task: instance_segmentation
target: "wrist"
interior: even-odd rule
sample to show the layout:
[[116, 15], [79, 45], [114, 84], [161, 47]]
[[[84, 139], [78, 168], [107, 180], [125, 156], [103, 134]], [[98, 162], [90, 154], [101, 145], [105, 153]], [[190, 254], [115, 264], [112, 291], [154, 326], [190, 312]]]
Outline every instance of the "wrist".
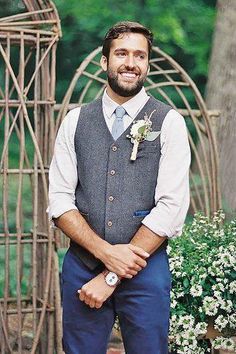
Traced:
[[121, 281], [121, 276], [120, 278], [117, 274], [106, 269], [102, 272], [102, 273], [104, 277], [104, 279], [107, 285], [110, 287], [116, 288], [117, 286], [118, 285], [119, 285]]
[[94, 253], [93, 251], [94, 256], [105, 264], [107, 257], [108, 256], [110, 252], [109, 251], [112, 246], [106, 241], [102, 239], [101, 239], [96, 243], [96, 247], [94, 249]]

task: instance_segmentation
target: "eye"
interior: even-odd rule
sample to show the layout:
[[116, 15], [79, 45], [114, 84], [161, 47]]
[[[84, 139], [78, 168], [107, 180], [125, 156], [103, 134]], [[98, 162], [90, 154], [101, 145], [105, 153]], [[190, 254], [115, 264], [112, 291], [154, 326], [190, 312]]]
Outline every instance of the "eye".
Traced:
[[136, 57], [141, 60], [147, 59], [146, 58], [145, 54], [139, 53], [141, 54], [137, 54]]
[[116, 56], [121, 57], [123, 57], [127, 54], [124, 52], [118, 52], [117, 51]]

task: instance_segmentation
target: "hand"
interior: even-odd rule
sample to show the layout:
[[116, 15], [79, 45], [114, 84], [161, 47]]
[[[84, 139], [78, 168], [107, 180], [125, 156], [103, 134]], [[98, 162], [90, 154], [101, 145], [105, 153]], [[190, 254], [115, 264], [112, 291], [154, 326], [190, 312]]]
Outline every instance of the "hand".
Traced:
[[106, 300], [111, 296], [115, 289], [115, 287], [112, 287], [106, 284], [104, 277], [104, 276], [101, 272], [100, 274], [82, 286], [82, 288], [78, 290], [79, 298], [80, 300], [84, 302], [91, 308], [101, 308], [101, 307]]
[[115, 272], [118, 276], [126, 278], [131, 278], [137, 274], [140, 270], [144, 268], [147, 264], [145, 260], [150, 255], [140, 247], [129, 244], [117, 244], [115, 245], [109, 245], [110, 247], [106, 249], [102, 261], [105, 265], [108, 270]]

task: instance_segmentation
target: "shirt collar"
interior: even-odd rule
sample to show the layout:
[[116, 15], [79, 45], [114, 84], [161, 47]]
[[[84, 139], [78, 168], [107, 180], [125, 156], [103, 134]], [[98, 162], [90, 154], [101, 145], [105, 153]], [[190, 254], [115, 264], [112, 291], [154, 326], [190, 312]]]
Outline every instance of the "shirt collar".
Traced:
[[[143, 87], [138, 94], [133, 97], [122, 105], [122, 106], [126, 111], [128, 115], [132, 118], [136, 117], [136, 116], [138, 112], [144, 105], [148, 99], [149, 97]], [[115, 110], [119, 105], [108, 96], [107, 91], [105, 89], [102, 99], [103, 108], [108, 118], [112, 118], [111, 117]]]

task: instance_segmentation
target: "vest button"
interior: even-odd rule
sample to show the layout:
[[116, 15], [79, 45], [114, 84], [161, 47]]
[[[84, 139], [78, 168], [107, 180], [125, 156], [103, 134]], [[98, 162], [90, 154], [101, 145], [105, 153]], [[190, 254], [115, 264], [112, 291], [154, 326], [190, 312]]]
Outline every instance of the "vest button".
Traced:
[[117, 146], [112, 146], [112, 149], [114, 152], [117, 151]]
[[109, 198], [109, 201], [113, 201], [114, 199], [114, 197], [113, 196], [109, 196], [108, 200]]
[[111, 175], [115, 175], [116, 171], [115, 170], [111, 170], [110, 173]]
[[111, 223], [113, 222], [109, 220], [107, 223], [108, 226], [111, 227], [113, 223]]

